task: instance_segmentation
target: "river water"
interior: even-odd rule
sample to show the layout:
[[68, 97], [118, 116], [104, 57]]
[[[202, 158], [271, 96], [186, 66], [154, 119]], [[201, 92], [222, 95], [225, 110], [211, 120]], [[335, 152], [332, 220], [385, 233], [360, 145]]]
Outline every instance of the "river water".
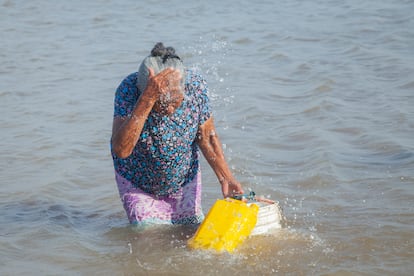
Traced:
[[[414, 268], [414, 3], [410, 0], [366, 1], [355, 0], [207, 1], [45, 1], [2, 0], [0, 4], [0, 139], [0, 275], [231, 275], [412, 275]], [[109, 149], [113, 109], [114, 91], [123, 77], [136, 70], [141, 60], [158, 40], [175, 47], [189, 67], [200, 69], [208, 80], [216, 124], [228, 162], [236, 176], [246, 189], [279, 201], [286, 217], [284, 228], [269, 235], [249, 238], [233, 255], [189, 250], [185, 243], [195, 230], [187, 227], [156, 227], [143, 231], [129, 226], [117, 192]], [[203, 206], [206, 213], [221, 193], [213, 172], [203, 160]]]

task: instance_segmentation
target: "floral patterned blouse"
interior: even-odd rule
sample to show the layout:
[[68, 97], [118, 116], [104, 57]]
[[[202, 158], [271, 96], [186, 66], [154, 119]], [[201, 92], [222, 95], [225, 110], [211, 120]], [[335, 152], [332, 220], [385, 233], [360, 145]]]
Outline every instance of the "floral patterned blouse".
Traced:
[[[128, 180], [136, 187], [148, 193], [160, 196], [172, 195], [189, 182], [196, 176], [199, 165], [199, 156], [198, 147], [195, 141], [198, 127], [211, 117], [211, 113], [205, 80], [199, 75], [187, 70], [185, 86], [185, 96], [181, 106], [177, 108], [172, 115], [162, 115], [152, 110], [145, 124], [140, 137], [131, 155], [126, 158], [118, 158], [111, 149], [115, 171]], [[137, 71], [126, 77], [116, 90], [114, 104], [114, 116], [128, 116], [132, 111], [141, 93], [136, 87]]]

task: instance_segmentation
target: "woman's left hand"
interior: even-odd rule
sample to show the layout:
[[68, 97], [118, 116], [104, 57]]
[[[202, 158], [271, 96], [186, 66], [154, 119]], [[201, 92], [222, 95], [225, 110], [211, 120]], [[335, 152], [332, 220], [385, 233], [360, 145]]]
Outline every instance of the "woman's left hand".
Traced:
[[219, 179], [220, 183], [221, 183], [222, 191], [224, 198], [230, 197], [234, 197], [236, 195], [240, 194], [244, 194], [244, 192], [241, 186], [241, 184], [232, 177], [229, 179]]

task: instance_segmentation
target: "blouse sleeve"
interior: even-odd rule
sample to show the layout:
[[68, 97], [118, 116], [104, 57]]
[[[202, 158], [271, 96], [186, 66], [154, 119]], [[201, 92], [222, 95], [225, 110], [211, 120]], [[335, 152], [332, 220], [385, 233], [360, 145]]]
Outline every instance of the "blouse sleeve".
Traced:
[[131, 113], [134, 107], [139, 96], [138, 90], [136, 84], [137, 73], [132, 73], [124, 79], [118, 87], [115, 93], [114, 104], [114, 117], [118, 116], [122, 117], [126, 116]]
[[198, 94], [199, 96], [198, 101], [200, 105], [200, 116], [199, 125], [203, 124], [210, 118], [212, 114], [208, 95], [208, 88], [206, 80], [200, 76], [198, 76], [199, 78], [198, 85], [199, 83], [198, 90]]

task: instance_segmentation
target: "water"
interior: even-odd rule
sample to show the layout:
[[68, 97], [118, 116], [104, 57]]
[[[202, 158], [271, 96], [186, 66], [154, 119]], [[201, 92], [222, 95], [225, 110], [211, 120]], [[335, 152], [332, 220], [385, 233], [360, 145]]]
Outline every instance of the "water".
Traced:
[[[411, 275], [414, 270], [414, 51], [414, 5], [413, 1], [238, 1], [171, 1], [167, 4], [159, 1], [75, 1], [0, 1], [0, 108], [1, 112], [0, 177], [0, 270], [2, 275], [162, 275], [226, 275], [230, 273], [238, 275]], [[234, 173], [244, 186], [280, 202], [287, 220], [282, 230], [271, 235], [251, 238], [233, 255], [189, 251], [185, 242], [196, 230], [188, 227], [159, 227], [142, 231], [129, 226], [117, 193], [108, 143], [111, 130], [114, 91], [124, 76], [137, 69], [139, 62], [158, 40], [175, 47], [188, 65], [202, 70], [208, 79], [217, 127], [229, 163]], [[203, 160], [204, 182], [203, 205], [206, 212], [221, 193], [213, 173]]]

